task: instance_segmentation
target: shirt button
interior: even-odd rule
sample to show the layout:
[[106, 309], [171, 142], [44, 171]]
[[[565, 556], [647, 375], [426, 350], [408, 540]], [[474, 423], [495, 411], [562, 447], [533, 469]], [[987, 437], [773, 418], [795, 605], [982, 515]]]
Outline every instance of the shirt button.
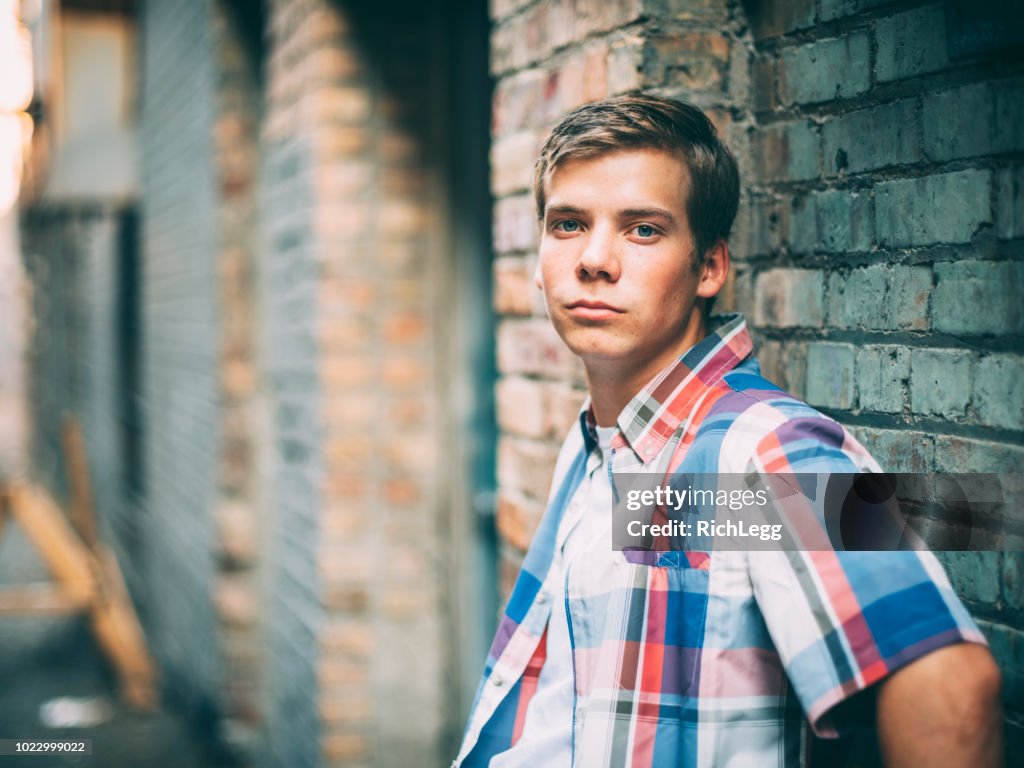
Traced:
[[549, 595], [545, 592], [543, 592], [538, 595], [537, 602], [540, 605], [545, 605], [549, 599]]
[[503, 678], [499, 675], [494, 675], [492, 678], [492, 682], [495, 687], [501, 687], [504, 682]]

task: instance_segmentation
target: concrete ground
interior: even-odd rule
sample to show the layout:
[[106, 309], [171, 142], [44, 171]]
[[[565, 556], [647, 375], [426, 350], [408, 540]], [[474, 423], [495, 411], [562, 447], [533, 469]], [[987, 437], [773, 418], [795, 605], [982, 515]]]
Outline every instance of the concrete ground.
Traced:
[[[119, 701], [114, 680], [96, 646], [86, 621], [78, 618], [40, 618], [0, 617], [0, 739], [59, 740], [92, 739], [92, 755], [0, 756], [0, 767], [33, 766], [56, 768], [86, 766], [100, 768], [212, 768], [222, 765], [189, 732], [181, 716], [166, 710], [143, 714], [131, 711]], [[40, 706], [56, 697], [103, 697], [112, 705], [113, 715], [108, 722], [88, 728], [48, 728], [40, 721]], [[0, 585], [48, 580], [48, 574], [20, 531], [8, 523], [0, 540]]]

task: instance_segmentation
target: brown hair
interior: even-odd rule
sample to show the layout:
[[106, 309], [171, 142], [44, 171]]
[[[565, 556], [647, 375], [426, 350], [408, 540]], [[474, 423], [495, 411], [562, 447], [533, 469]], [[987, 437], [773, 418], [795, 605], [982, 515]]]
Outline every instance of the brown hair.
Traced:
[[591, 158], [620, 149], [662, 149], [681, 153], [691, 178], [691, 189], [687, 203], [687, 213], [697, 252], [695, 266], [701, 263], [707, 251], [719, 241], [727, 239], [738, 209], [739, 191], [739, 174], [734, 157], [718, 136], [714, 126], [702, 110], [688, 103], [641, 93], [631, 93], [578, 107], [558, 124], [544, 144], [535, 167], [534, 189], [538, 218], [543, 218], [545, 205], [544, 184], [552, 172], [561, 164], [570, 160]]

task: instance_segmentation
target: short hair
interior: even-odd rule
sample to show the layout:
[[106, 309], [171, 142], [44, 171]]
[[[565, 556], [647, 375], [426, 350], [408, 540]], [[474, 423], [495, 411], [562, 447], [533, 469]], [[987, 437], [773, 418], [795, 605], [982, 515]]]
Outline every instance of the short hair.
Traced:
[[680, 153], [689, 171], [691, 187], [687, 202], [687, 213], [697, 252], [695, 265], [702, 263], [706, 252], [719, 241], [727, 239], [738, 209], [739, 193], [739, 175], [735, 158], [718, 136], [714, 126], [703, 111], [692, 104], [642, 93], [630, 93], [581, 106], [566, 116], [555, 128], [543, 146], [535, 167], [534, 189], [538, 218], [543, 219], [545, 204], [544, 185], [554, 170], [569, 160], [585, 159], [622, 149], [661, 149]]

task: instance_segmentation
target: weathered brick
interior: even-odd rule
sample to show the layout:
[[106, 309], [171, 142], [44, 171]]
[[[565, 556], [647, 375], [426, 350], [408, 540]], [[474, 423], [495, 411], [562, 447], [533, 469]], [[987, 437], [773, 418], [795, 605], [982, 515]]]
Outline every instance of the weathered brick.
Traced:
[[1024, 448], [994, 441], [966, 438], [950, 435], [936, 435], [935, 469], [941, 472], [986, 473], [1019, 473], [1024, 471]]
[[921, 159], [920, 138], [920, 102], [915, 98], [835, 116], [824, 123], [821, 130], [825, 171], [827, 175], [836, 175], [842, 172], [855, 173], [896, 165], [916, 163]]
[[951, 583], [958, 595], [966, 600], [987, 605], [993, 605], [999, 600], [1001, 591], [1000, 552], [936, 552], [937, 557], [944, 566]]
[[520, 438], [503, 437], [499, 439], [498, 454], [498, 476], [502, 488], [520, 492], [537, 502], [545, 502], [550, 486], [552, 472], [558, 455], [558, 446], [549, 443], [533, 441]]
[[911, 372], [910, 385], [911, 407], [915, 413], [928, 416], [937, 416], [949, 419], [959, 419], [964, 417], [970, 394], [971, 359], [968, 352], [961, 350], [927, 349], [914, 349], [911, 354]]
[[912, 246], [939, 243], [968, 243], [981, 225], [991, 222], [990, 198], [991, 172], [980, 170], [965, 170], [914, 179], [906, 179], [880, 183], [876, 188], [875, 198], [877, 235], [880, 244], [890, 246]]
[[1010, 609], [1019, 611], [1024, 609], [1024, 552], [1018, 551], [1008, 551], [1002, 553], [1003, 560], [1002, 567], [1002, 595], [1003, 601]]
[[321, 745], [323, 756], [327, 761], [344, 761], [348, 762], [368, 758], [371, 753], [371, 748], [369, 735], [360, 733], [328, 733], [323, 736]]
[[543, 57], [548, 51], [547, 28], [546, 19], [549, 6], [545, 3], [537, 3], [523, 12], [505, 20], [498, 24], [491, 35], [491, 73], [497, 76], [505, 74], [513, 70], [519, 70]]
[[778, 62], [776, 58], [763, 53], [759, 53], [754, 56], [752, 64], [751, 83], [752, 106], [757, 111], [772, 111], [778, 106], [779, 98], [778, 91]]
[[547, 436], [547, 423], [544, 399], [544, 386], [542, 382], [520, 377], [501, 377], [496, 386], [496, 404], [498, 425], [505, 432], [525, 437], [542, 438]]
[[582, 91], [585, 102], [601, 100], [608, 96], [608, 85], [607, 70], [609, 50], [605, 43], [589, 45], [584, 51], [584, 74]]
[[259, 559], [260, 547], [257, 538], [259, 528], [252, 507], [239, 499], [224, 499], [218, 505], [216, 511], [216, 522], [218, 533], [218, 544], [221, 556], [229, 567], [238, 568], [253, 564]]
[[544, 504], [513, 492], [500, 492], [498, 498], [496, 516], [496, 524], [502, 539], [515, 547], [525, 551], [528, 547], [544, 512]]
[[939, 70], [947, 65], [945, 12], [942, 6], [933, 6], [913, 10], [876, 21], [876, 38], [877, 44], [876, 77], [881, 82], [905, 78]]
[[494, 205], [494, 248], [499, 253], [530, 251], [538, 244], [539, 235], [535, 201], [532, 195], [519, 195], [500, 199]]
[[621, 27], [639, 18], [644, 12], [643, 0], [624, 0], [620, 2], [609, 3], [602, 0], [577, 0], [575, 5], [576, 17], [576, 33], [578, 40], [598, 32], [602, 32]]
[[490, 150], [491, 188], [494, 195], [498, 197], [516, 192], [532, 190], [534, 164], [539, 148], [537, 135], [531, 131], [524, 131], [506, 137], [494, 143]]
[[756, 280], [754, 317], [756, 325], [780, 327], [820, 327], [824, 319], [823, 304], [824, 282], [822, 273], [816, 270], [790, 269], [774, 269], [758, 275]]
[[758, 345], [758, 358], [762, 372], [765, 378], [798, 397], [803, 396], [806, 373], [806, 346], [803, 342], [784, 343], [769, 341]]
[[490, 0], [489, 7], [490, 17], [496, 21], [507, 18], [519, 10], [532, 2], [532, 0]]
[[506, 319], [499, 324], [497, 357], [499, 371], [508, 374], [543, 375], [558, 379], [567, 377], [582, 378], [580, 373], [581, 365], [578, 358], [570, 352], [558, 336], [547, 319]]
[[823, 342], [818, 342], [809, 344], [807, 354], [806, 395], [808, 404], [837, 409], [850, 409], [856, 405], [855, 374], [855, 349], [852, 345]]
[[893, 345], [869, 345], [861, 348], [857, 355], [857, 378], [859, 407], [865, 410], [889, 413], [901, 413], [904, 407], [906, 383], [910, 376], [910, 351], [904, 347]]
[[890, 0], [821, 0], [820, 7], [820, 17], [821, 21], [829, 21], [856, 13], [860, 11], [867, 10], [887, 3]]
[[849, 98], [865, 92], [871, 87], [870, 42], [866, 32], [856, 32], [839, 38], [818, 41], [784, 51], [781, 60], [781, 94], [784, 105], [807, 104]]
[[878, 463], [883, 471], [897, 473], [924, 473], [930, 471], [934, 462], [934, 444], [932, 436], [917, 431], [872, 428], [868, 427], [850, 427], [851, 434], [865, 447]]
[[558, 383], [548, 383], [545, 387], [545, 414], [548, 426], [548, 433], [554, 438], [560, 440], [570, 429], [578, 426], [579, 411], [586, 395], [584, 391], [566, 384]]
[[554, 123], [568, 112], [586, 102], [585, 85], [587, 74], [586, 56], [582, 50], [577, 48], [570, 51], [561, 61], [558, 67], [550, 69], [545, 90], [544, 115], [545, 122]]
[[1016, 430], [1024, 430], [1024, 357], [1019, 355], [1001, 354], [993, 354], [982, 357], [975, 362], [973, 373], [973, 389], [971, 399], [973, 409], [979, 421], [988, 426]]
[[873, 239], [873, 220], [871, 200], [867, 194], [850, 191], [828, 190], [795, 200], [791, 215], [791, 248], [797, 252], [849, 252], [869, 250]]
[[357, 697], [349, 696], [339, 697], [335, 695], [321, 695], [319, 709], [322, 720], [330, 728], [334, 727], [353, 728], [365, 728], [371, 724], [373, 709], [371, 700], [367, 697]]
[[791, 199], [788, 219], [789, 229], [788, 244], [791, 252], [799, 254], [815, 252], [818, 248], [819, 242], [817, 214], [814, 194], [800, 194]]
[[770, 254], [779, 250], [784, 242], [785, 234], [785, 216], [777, 199], [758, 196], [749, 196], [741, 201], [730, 243], [733, 258], [745, 258], [751, 256]]
[[547, 73], [539, 69], [530, 69], [501, 78], [495, 86], [492, 107], [492, 137], [499, 138], [529, 128], [541, 128], [545, 121], [544, 108]]
[[923, 149], [932, 161], [941, 161], [987, 154], [994, 151], [996, 142], [995, 131], [995, 105], [991, 84], [979, 83], [927, 95], [923, 101]]
[[752, 33], [757, 40], [775, 37], [787, 32], [813, 26], [815, 15], [814, 1], [810, 0], [770, 0], [749, 5], [749, 10]]
[[609, 95], [624, 93], [641, 87], [643, 79], [644, 45], [643, 39], [635, 36], [619, 40], [612, 44], [608, 53], [606, 78], [607, 88]]
[[701, 31], [653, 36], [646, 41], [643, 66], [646, 82], [651, 85], [680, 86], [690, 91], [690, 100], [699, 101], [710, 92], [720, 92], [724, 90], [729, 66], [730, 48], [729, 39], [724, 35]]
[[829, 323], [841, 328], [857, 328], [887, 330], [927, 330], [929, 326], [928, 304], [932, 279], [930, 270], [926, 267], [892, 266], [878, 264], [853, 270], [848, 275], [833, 273], [828, 280], [827, 314]]
[[546, 30], [546, 37], [548, 49], [552, 51], [557, 51], [578, 39], [576, 25], [576, 15], [574, 5], [574, 0], [549, 0], [547, 4], [547, 14], [545, 18]]
[[1024, 640], [1024, 632], [1006, 625], [978, 619], [978, 625], [986, 637], [991, 652], [1002, 672], [1002, 688], [1003, 706], [1012, 713], [1024, 710]]
[[740, 42], [734, 42], [731, 46], [730, 57], [727, 75], [727, 90], [730, 98], [737, 103], [746, 103], [750, 102], [751, 66], [752, 52], [748, 47]]
[[542, 297], [533, 280], [534, 270], [533, 260], [520, 257], [500, 257], [495, 259], [493, 267], [494, 283], [493, 303], [496, 313], [504, 315], [531, 315], [542, 306]]
[[1003, 169], [999, 172], [998, 183], [999, 195], [997, 221], [997, 234], [1000, 239], [1010, 239], [1024, 236], [1024, 166]]
[[1019, 301], [1009, 287], [1024, 284], [1024, 264], [1013, 262], [956, 261], [934, 265], [937, 283], [932, 299], [932, 315], [934, 328], [939, 331], [962, 334], [1024, 334], [1024, 314]]
[[232, 629], [238, 629], [255, 626], [259, 615], [259, 596], [250, 581], [245, 575], [235, 573], [221, 575], [217, 583], [214, 595], [214, 602], [219, 620]]
[[755, 168], [758, 178], [765, 180], [805, 180], [819, 177], [819, 136], [810, 123], [804, 122], [786, 124], [777, 124], [764, 128], [755, 134], [752, 147], [755, 154]]
[[1024, 149], [1024, 76], [1010, 79], [993, 81], [992, 86], [995, 105], [995, 119], [993, 131], [993, 152], [1005, 152]]
[[678, 20], [708, 22], [718, 22], [725, 21], [729, 14], [727, 5], [719, 0], [646, 0], [646, 9], [649, 14], [662, 17], [668, 16]]

